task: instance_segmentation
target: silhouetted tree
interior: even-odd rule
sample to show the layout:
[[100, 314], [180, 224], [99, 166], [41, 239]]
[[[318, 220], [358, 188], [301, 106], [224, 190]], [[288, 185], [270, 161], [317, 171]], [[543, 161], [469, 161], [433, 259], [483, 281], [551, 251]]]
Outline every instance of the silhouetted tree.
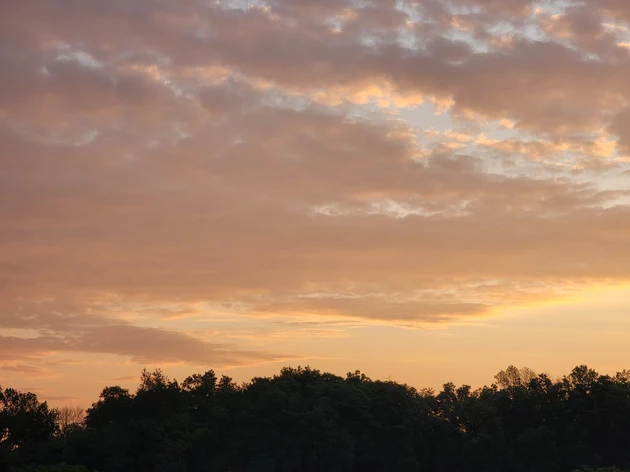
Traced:
[[32, 393], [23, 393], [10, 388], [4, 390], [0, 387], [0, 470], [10, 470], [12, 464], [16, 465], [23, 464], [27, 461], [35, 462], [37, 460], [47, 461], [52, 459], [52, 440], [57, 430], [57, 411], [49, 409], [46, 402], [39, 402], [36, 395]]
[[84, 408], [77, 406], [65, 406], [57, 410], [57, 422], [60, 433], [65, 436], [69, 429], [74, 426], [79, 425], [84, 421], [86, 413]]
[[[22, 472], [129, 472], [234, 472], [397, 471], [418, 472], [622, 472], [630, 467], [630, 377], [626, 370], [611, 376], [601, 375], [585, 366], [578, 366], [563, 378], [553, 380], [544, 374], [537, 375], [530, 369], [510, 366], [495, 376], [496, 383], [479, 389], [447, 383], [440, 392], [371, 379], [357, 370], [342, 377], [307, 367], [285, 367], [274, 377], [257, 377], [239, 386], [228, 376], [217, 377], [214, 371], [188, 376], [181, 384], [168, 378], [161, 370], [143, 371], [135, 394], [118, 386], [106, 387], [87, 413], [84, 421], [69, 427], [70, 420], [38, 402], [33, 394], [23, 394], [10, 389], [0, 391], [0, 470]], [[56, 420], [66, 434], [58, 437]]]

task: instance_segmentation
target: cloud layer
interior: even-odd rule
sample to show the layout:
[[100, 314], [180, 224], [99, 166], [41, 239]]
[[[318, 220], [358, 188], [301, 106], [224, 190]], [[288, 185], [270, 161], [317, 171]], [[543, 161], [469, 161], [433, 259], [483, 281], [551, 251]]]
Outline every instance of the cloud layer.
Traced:
[[[231, 365], [287, 359], [294, 355], [240, 341], [227, 343], [202, 334], [216, 317], [286, 320], [286, 327], [301, 318], [412, 325], [461, 321], [498, 313], [504, 307], [550, 300], [598, 284], [626, 282], [630, 277], [630, 210], [629, 201], [630, 109], [630, 7], [625, 0], [554, 2], [471, 0], [433, 1], [270, 0], [266, 2], [174, 0], [148, 1], [51, 0], [43, 3], [8, 0], [0, 8], [0, 198], [0, 357], [10, 369], [51, 352], [116, 354], [140, 363], [181, 362], [199, 365]], [[178, 326], [159, 308], [175, 304], [182, 307]], [[149, 315], [138, 316], [138, 306], [150, 306]]]

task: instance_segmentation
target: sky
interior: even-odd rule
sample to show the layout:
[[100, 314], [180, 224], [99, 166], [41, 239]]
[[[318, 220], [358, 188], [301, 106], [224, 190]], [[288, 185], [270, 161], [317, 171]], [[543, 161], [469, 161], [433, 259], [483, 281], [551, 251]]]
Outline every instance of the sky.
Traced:
[[211, 369], [240, 381], [277, 373], [282, 366], [307, 365], [341, 375], [358, 369], [375, 379], [389, 379], [415, 386], [438, 388], [447, 381], [478, 387], [492, 382], [494, 374], [511, 364], [561, 376], [580, 363], [611, 374], [629, 367], [630, 297], [630, 4], [627, 0], [215, 0], [3, 0], [0, 5], [0, 386], [32, 391], [53, 405], [90, 405], [107, 384], [135, 389], [142, 368], [160, 368], [178, 380]]

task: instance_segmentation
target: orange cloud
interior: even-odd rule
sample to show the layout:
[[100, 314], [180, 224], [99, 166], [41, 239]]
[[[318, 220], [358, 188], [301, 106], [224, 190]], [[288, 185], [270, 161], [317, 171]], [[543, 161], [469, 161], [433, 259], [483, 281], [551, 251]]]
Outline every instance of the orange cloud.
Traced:
[[[269, 0], [264, 6], [235, 8], [200, 1], [32, 2], [9, 0], [0, 7], [0, 124], [0, 299], [0, 361], [8, 370], [28, 377], [62, 369], [42, 364], [44, 356], [113, 355], [132, 362], [234, 366], [310, 355], [297, 349], [290, 353], [262, 346], [262, 338], [345, 337], [350, 327], [374, 324], [418, 326], [478, 319], [510, 306], [554, 299], [593, 285], [629, 280], [627, 156], [630, 148], [628, 120], [630, 62], [624, 36], [630, 17], [626, 0], [587, 1], [552, 16], [529, 0], [377, 1], [361, 6], [349, 1]], [[248, 323], [280, 323], [276, 330], [236, 326], [245, 317]], [[320, 324], [296, 327], [301, 319]]]

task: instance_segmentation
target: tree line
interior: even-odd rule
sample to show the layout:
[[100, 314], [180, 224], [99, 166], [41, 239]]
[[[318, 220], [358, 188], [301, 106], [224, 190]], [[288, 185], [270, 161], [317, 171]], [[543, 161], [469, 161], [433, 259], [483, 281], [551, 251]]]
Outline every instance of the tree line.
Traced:
[[161, 370], [143, 371], [135, 393], [116, 385], [104, 388], [99, 398], [86, 412], [76, 409], [52, 409], [33, 394], [0, 388], [0, 472], [313, 472], [318, 471], [405, 472], [622, 472], [630, 467], [630, 371], [605, 376], [581, 365], [562, 378], [552, 380], [549, 376], [511, 366], [495, 375], [495, 383], [478, 389], [446, 383], [439, 393], [429, 389], [418, 390], [392, 381], [374, 381], [358, 371], [342, 377], [307, 367], [284, 368], [274, 377], [257, 377], [239, 386], [228, 376], [217, 377], [213, 370], [186, 378], [182, 383], [169, 379]]

